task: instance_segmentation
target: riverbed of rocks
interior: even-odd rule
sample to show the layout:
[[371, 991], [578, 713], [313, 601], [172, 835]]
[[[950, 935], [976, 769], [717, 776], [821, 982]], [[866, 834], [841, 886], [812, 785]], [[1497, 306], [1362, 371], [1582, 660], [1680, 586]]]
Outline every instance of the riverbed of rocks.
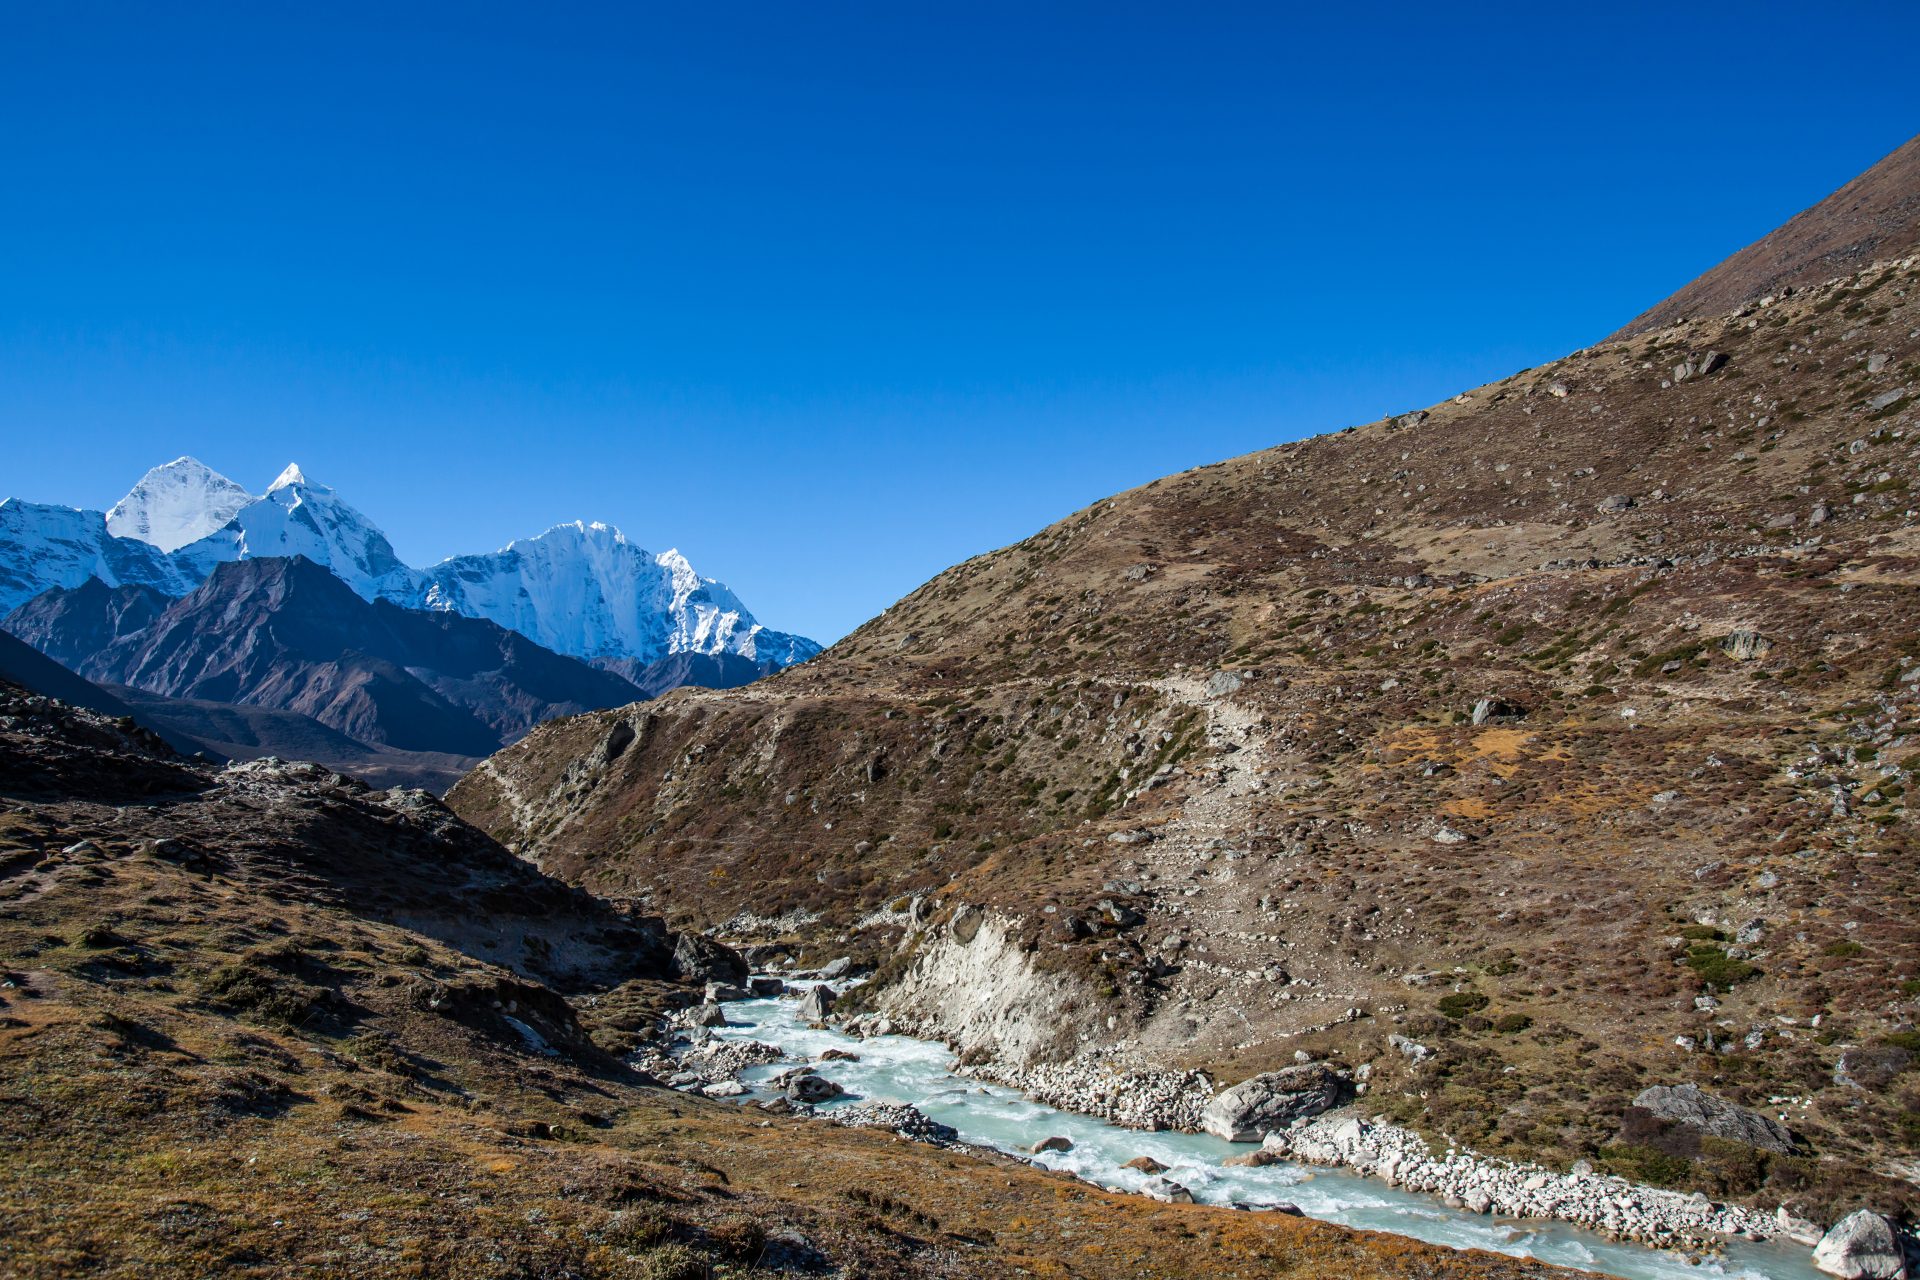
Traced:
[[1148, 1130], [1198, 1131], [1201, 1114], [1214, 1093], [1211, 1080], [1202, 1072], [1159, 1072], [1126, 1066], [1098, 1056], [1090, 1055], [1064, 1063], [1016, 1068], [991, 1063], [960, 1067], [958, 1073], [1009, 1087], [1052, 1107], [1096, 1117], [1124, 1127]]
[[1423, 1139], [1408, 1130], [1364, 1118], [1349, 1108], [1317, 1116], [1267, 1134], [1260, 1150], [1271, 1159], [1340, 1166], [1383, 1179], [1392, 1185], [1437, 1196], [1453, 1207], [1495, 1215], [1564, 1221], [1622, 1239], [1667, 1247], [1712, 1249], [1734, 1235], [1760, 1240], [1784, 1235], [1812, 1245], [1821, 1234], [1814, 1224], [1707, 1200], [1705, 1196], [1657, 1189], [1580, 1169], [1562, 1174], [1539, 1166], [1455, 1151], [1437, 1156]]

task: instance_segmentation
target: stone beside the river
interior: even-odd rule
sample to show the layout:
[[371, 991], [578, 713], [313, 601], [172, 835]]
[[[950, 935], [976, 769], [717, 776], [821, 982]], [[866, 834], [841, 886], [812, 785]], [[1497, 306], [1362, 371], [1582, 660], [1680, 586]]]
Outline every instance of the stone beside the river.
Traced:
[[1256, 1076], [1218, 1094], [1207, 1105], [1201, 1117], [1202, 1130], [1231, 1142], [1259, 1142], [1266, 1133], [1286, 1127], [1295, 1120], [1315, 1116], [1340, 1104], [1346, 1085], [1332, 1070], [1321, 1064], [1310, 1063]]
[[1141, 1194], [1160, 1202], [1169, 1203], [1191, 1204], [1195, 1201], [1192, 1193], [1185, 1187], [1164, 1177], [1157, 1176], [1148, 1180], [1141, 1188]]
[[1815, 1249], [1813, 1261], [1821, 1271], [1850, 1280], [1905, 1280], [1910, 1274], [1905, 1264], [1903, 1243], [1893, 1224], [1887, 1218], [1863, 1208], [1836, 1223], [1826, 1234]]
[[1071, 1139], [1058, 1135], [1053, 1135], [1042, 1139], [1032, 1145], [1030, 1153], [1036, 1155], [1048, 1152], [1064, 1152], [1071, 1151], [1074, 1145]]

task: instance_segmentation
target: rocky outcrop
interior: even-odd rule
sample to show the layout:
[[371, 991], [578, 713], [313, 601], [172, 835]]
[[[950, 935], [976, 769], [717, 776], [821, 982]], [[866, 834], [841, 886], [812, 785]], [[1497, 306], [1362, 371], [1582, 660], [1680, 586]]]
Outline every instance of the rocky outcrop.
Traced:
[[1888, 1219], [1869, 1210], [1862, 1209], [1837, 1222], [1819, 1242], [1814, 1253], [1814, 1263], [1821, 1271], [1850, 1280], [1903, 1280], [1911, 1274], [1906, 1264], [1904, 1245], [1896, 1228]]
[[1010, 939], [1009, 922], [997, 915], [963, 907], [948, 926], [929, 929], [918, 937], [914, 957], [906, 972], [878, 995], [879, 1010], [900, 1025], [946, 1041], [965, 1060], [990, 1060], [1016, 1069], [1066, 1059], [1095, 1034], [1090, 1011], [1098, 1002], [1073, 976], [1039, 970], [1030, 955]]
[[683, 981], [707, 983], [712, 982], [734, 987], [745, 987], [750, 976], [746, 962], [736, 951], [713, 939], [689, 932], [680, 934], [675, 941], [673, 963], [674, 975]]
[[1200, 1119], [1203, 1130], [1230, 1142], [1256, 1142], [1273, 1130], [1284, 1128], [1296, 1120], [1309, 1118], [1339, 1105], [1347, 1088], [1346, 1083], [1324, 1064], [1308, 1063], [1251, 1078], [1222, 1092], [1209, 1103]]
[[1710, 1136], [1781, 1154], [1791, 1154], [1795, 1145], [1791, 1132], [1782, 1124], [1758, 1113], [1716, 1097], [1691, 1084], [1676, 1086], [1652, 1086], [1635, 1097], [1633, 1106], [1656, 1119]]

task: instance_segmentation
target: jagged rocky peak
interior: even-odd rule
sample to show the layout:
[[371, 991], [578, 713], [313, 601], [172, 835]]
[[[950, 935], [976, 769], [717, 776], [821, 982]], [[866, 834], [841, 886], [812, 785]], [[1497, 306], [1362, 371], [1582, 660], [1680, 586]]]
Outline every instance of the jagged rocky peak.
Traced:
[[169, 553], [214, 533], [257, 498], [245, 488], [188, 455], [149, 470], [105, 516], [106, 531], [117, 537], [136, 539]]

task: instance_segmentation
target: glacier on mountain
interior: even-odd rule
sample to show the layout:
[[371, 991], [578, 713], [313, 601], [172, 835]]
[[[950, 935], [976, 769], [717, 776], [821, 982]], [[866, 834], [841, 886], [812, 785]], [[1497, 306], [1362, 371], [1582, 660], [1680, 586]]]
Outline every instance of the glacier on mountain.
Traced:
[[144, 585], [170, 596], [184, 595], [198, 581], [166, 554], [146, 542], [110, 535], [103, 512], [9, 499], [0, 500], [0, 616], [50, 587], [77, 587], [94, 577], [109, 586]]
[[566, 523], [491, 553], [453, 557], [423, 571], [402, 563], [382, 530], [328, 487], [309, 481], [297, 465], [290, 465], [259, 498], [190, 457], [150, 470], [109, 515], [10, 499], [0, 502], [0, 616], [50, 587], [76, 587], [93, 577], [111, 586], [138, 584], [177, 598], [196, 588], [220, 564], [252, 558], [302, 556], [329, 569], [362, 598], [491, 620], [559, 653], [609, 665], [654, 662], [677, 654], [732, 655], [768, 669], [803, 661], [821, 650], [813, 640], [763, 627], [723, 583], [700, 576], [677, 550], [651, 554], [605, 523]]
[[243, 487], [191, 457], [182, 457], [148, 471], [126, 496], [106, 513], [105, 530], [116, 537], [134, 539], [170, 553], [216, 532], [258, 498]]

